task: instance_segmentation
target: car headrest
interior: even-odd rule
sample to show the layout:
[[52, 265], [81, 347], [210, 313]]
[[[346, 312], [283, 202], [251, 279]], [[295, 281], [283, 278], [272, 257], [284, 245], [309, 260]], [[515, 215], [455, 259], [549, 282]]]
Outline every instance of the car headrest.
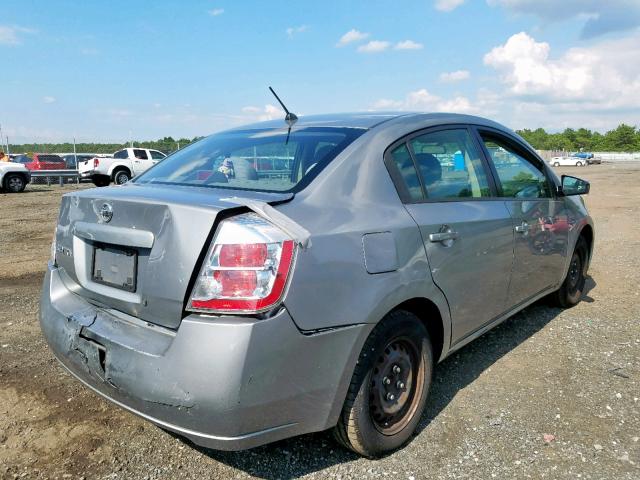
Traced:
[[417, 153], [415, 156], [421, 173], [426, 184], [430, 184], [441, 180], [442, 176], [442, 166], [436, 157], [429, 153]]

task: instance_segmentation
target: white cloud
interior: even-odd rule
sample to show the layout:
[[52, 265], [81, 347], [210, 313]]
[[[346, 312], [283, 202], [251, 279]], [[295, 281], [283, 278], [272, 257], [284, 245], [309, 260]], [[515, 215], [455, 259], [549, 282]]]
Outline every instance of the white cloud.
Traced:
[[450, 72], [445, 72], [440, 75], [440, 81], [446, 83], [451, 83], [464, 80], [470, 78], [470, 72], [467, 70], [458, 70]]
[[223, 14], [225, 10], [222, 8], [215, 8], [208, 11], [208, 12], [210, 16], [218, 16]]
[[464, 3], [466, 0], [435, 0], [435, 8], [440, 11], [448, 12], [453, 10]]
[[363, 53], [378, 53], [387, 50], [391, 46], [390, 42], [384, 41], [372, 40], [365, 44], [358, 47], [356, 51]]
[[302, 25], [300, 26], [287, 28], [286, 31], [288, 38], [292, 39], [293, 38], [295, 34], [302, 33], [308, 30], [309, 27], [306, 25]]
[[0, 45], [8, 45], [13, 46], [18, 45], [22, 43], [20, 36], [20, 34], [32, 34], [36, 32], [34, 29], [18, 26], [4, 26], [0, 25]]
[[56, 102], [56, 98], [52, 96], [44, 96], [42, 100], [43, 100], [44, 103], [49, 104]]
[[545, 42], [538, 42], [526, 33], [522, 32], [511, 37], [502, 45], [496, 47], [484, 56], [484, 64], [496, 70], [505, 89], [500, 101], [505, 109], [512, 110], [511, 117], [520, 119], [518, 126], [527, 126], [527, 114], [530, 122], [539, 119], [541, 125], [573, 124], [574, 127], [585, 126], [592, 128], [612, 127], [621, 122], [637, 123], [640, 106], [640, 62], [631, 60], [640, 58], [640, 33], [621, 38], [604, 41], [586, 47], [572, 48], [555, 57], [551, 57], [551, 46]]
[[338, 47], [342, 47], [348, 44], [354, 43], [355, 42], [359, 42], [369, 37], [370, 34], [368, 33], [361, 32], [355, 29], [351, 29], [351, 30], [345, 33], [340, 39], [336, 46]]
[[281, 108], [276, 106], [272, 104], [267, 104], [263, 106], [265, 107], [247, 106], [243, 107], [242, 110], [243, 114], [245, 114], [244, 118], [245, 122], [266, 121], [280, 118], [284, 118], [284, 112]]
[[374, 110], [415, 110], [429, 112], [449, 112], [456, 113], [477, 114], [483, 110], [484, 102], [482, 101], [473, 103], [467, 97], [461, 96], [455, 96], [451, 98], [445, 98], [431, 93], [425, 88], [410, 92], [402, 100], [380, 99], [370, 107]]
[[500, 72], [502, 81], [513, 95], [542, 97], [548, 100], [563, 102], [587, 102], [593, 104], [612, 105], [616, 104], [640, 107], [640, 62], [631, 60], [640, 58], [640, 33], [625, 38], [606, 41], [587, 47], [572, 48], [556, 59], [550, 58], [550, 45], [545, 42], [538, 42], [526, 33], [522, 32], [509, 38], [505, 44], [494, 48], [484, 58], [484, 63]]
[[423, 48], [423, 44], [410, 40], [404, 40], [406, 41], [401, 41], [396, 43], [394, 47], [394, 49], [399, 50], [418, 50]]
[[534, 15], [549, 23], [574, 18], [583, 18], [586, 22], [582, 31], [583, 38], [591, 38], [608, 32], [632, 29], [640, 25], [640, 2], [636, 0], [531, 0], [486, 0], [490, 6], [501, 6], [517, 14], [529, 14]]

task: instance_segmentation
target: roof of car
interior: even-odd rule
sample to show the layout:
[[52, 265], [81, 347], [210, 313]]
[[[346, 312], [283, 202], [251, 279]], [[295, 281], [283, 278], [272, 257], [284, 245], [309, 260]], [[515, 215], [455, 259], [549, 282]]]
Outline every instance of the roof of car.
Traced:
[[[357, 112], [355, 113], [344, 113], [300, 116], [293, 128], [322, 127], [332, 127], [351, 128], [370, 129], [386, 123], [408, 122], [412, 123], [417, 120], [424, 122], [424, 126], [458, 123], [482, 125], [505, 129], [505, 127], [493, 121], [480, 117], [462, 114], [444, 113], [398, 112]], [[229, 131], [264, 130], [282, 128], [288, 128], [283, 118], [237, 127]]]

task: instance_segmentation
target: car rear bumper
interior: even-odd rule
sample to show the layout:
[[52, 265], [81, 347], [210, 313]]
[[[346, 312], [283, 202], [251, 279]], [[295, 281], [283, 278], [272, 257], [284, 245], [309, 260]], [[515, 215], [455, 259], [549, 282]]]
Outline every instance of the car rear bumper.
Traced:
[[240, 450], [299, 434], [323, 430], [335, 425], [361, 348], [373, 325], [355, 325], [309, 335], [300, 332], [284, 307], [270, 319], [258, 320], [251, 318], [186, 316], [177, 331], [168, 330], [116, 312], [95, 307], [66, 288], [64, 272], [51, 265], [44, 280], [40, 314], [41, 328], [52, 351], [65, 368], [90, 388], [114, 403], [162, 427], [187, 437], [199, 445], [224, 450]]

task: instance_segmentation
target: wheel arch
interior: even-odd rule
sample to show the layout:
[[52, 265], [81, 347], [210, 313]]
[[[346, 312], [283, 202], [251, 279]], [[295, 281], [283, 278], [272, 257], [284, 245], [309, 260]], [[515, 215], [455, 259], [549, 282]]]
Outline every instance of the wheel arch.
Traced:
[[443, 318], [437, 305], [432, 301], [427, 298], [421, 297], [416, 297], [404, 301], [388, 312], [385, 316], [394, 311], [403, 310], [410, 312], [419, 318], [427, 330], [431, 339], [433, 352], [434, 362], [438, 362], [443, 352], [445, 339], [444, 340], [445, 332]]
[[591, 225], [587, 223], [582, 228], [579, 233], [578, 238], [582, 237], [587, 242], [589, 255], [588, 264], [589, 264], [592, 257], [593, 252], [594, 240], [594, 231]]
[[131, 170], [128, 166], [120, 164], [114, 167], [113, 168], [110, 175], [112, 181], [115, 181], [115, 178], [118, 172], [122, 171], [126, 171], [131, 179], [133, 177]]

